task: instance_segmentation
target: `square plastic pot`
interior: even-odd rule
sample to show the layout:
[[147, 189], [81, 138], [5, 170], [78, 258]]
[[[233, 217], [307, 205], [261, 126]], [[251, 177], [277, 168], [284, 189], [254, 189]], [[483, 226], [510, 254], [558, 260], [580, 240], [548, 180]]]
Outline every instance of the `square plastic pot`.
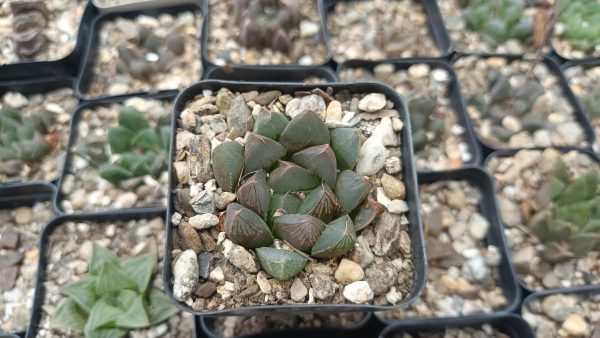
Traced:
[[[340, 83], [322, 84], [262, 83], [247, 83], [207, 80], [192, 85], [180, 93], [175, 102], [172, 126], [172, 135], [169, 168], [169, 190], [165, 261], [163, 275], [166, 294], [173, 299], [181, 310], [197, 315], [210, 316], [251, 315], [271, 314], [275, 312], [288, 314], [295, 313], [357, 311], [368, 311], [396, 309], [405, 307], [414, 302], [422, 292], [426, 281], [427, 263], [425, 256], [423, 232], [419, 212], [419, 204], [417, 180], [414, 164], [407, 105], [402, 97], [389, 87], [376, 83], [358, 83], [346, 84]], [[291, 304], [255, 306], [200, 312], [182, 302], [176, 301], [173, 294], [172, 271], [171, 265], [173, 245], [173, 225], [171, 219], [175, 211], [174, 204], [175, 199], [172, 192], [175, 185], [172, 161], [176, 153], [175, 141], [179, 115], [185, 109], [186, 103], [205, 90], [216, 92], [224, 87], [236, 92], [280, 90], [283, 94], [293, 94], [298, 91], [309, 91], [316, 88], [324, 89], [331, 88], [336, 92], [347, 89], [351, 93], [371, 93], [376, 92], [384, 94], [395, 106], [404, 125], [401, 135], [402, 165], [403, 178], [406, 189], [406, 201], [410, 210], [407, 215], [409, 222], [409, 229], [415, 276], [410, 294], [398, 304], [394, 306], [355, 304]]]
[[[110, 97], [124, 97], [134, 95], [149, 94], [146, 92], [130, 92], [123, 94], [113, 96], [106, 94], [96, 97], [91, 97], [85, 93], [94, 79], [94, 66], [99, 52], [98, 45], [100, 41], [99, 36], [101, 30], [104, 23], [119, 18], [123, 18], [132, 19], [140, 15], [155, 17], [161, 14], [176, 14], [188, 11], [196, 12], [205, 17], [203, 8], [200, 3], [194, 1], [194, 4], [178, 5], [180, 6], [155, 7], [128, 11], [124, 12], [111, 12], [99, 15], [94, 20], [90, 30], [83, 53], [83, 57], [79, 66], [78, 80], [76, 87], [76, 92], [80, 99], [88, 101], [91, 100], [101, 100]], [[159, 92], [167, 92], [179, 89], [177, 88], [172, 89]], [[202, 71], [198, 76], [199, 80], [202, 76]]]
[[335, 82], [339, 81], [337, 74], [329, 67], [325, 66], [312, 67], [298, 66], [289, 66], [283, 65], [281, 66], [232, 66], [214, 67], [204, 72], [205, 79], [231, 81], [268, 82], [286, 82], [303, 83], [306, 78], [311, 77], [321, 78], [329, 82]]
[[[413, 58], [409, 59], [401, 60], [390, 59], [378, 61], [350, 60], [344, 62], [338, 65], [337, 71], [338, 77], [344, 69], [365, 68], [372, 72], [377, 65], [386, 63], [393, 64], [396, 70], [406, 70], [411, 66], [417, 64], [425, 64], [429, 65], [431, 69], [442, 69], [448, 72], [450, 76], [450, 81], [447, 96], [450, 101], [450, 106], [458, 119], [458, 123], [465, 129], [464, 140], [468, 145], [469, 151], [472, 155], [472, 159], [464, 164], [464, 166], [473, 165], [479, 165], [482, 161], [480, 144], [477, 139], [471, 122], [461, 99], [460, 90], [456, 74], [451, 65], [446, 60], [438, 60], [427, 58]], [[433, 171], [428, 169], [419, 169], [418, 172], [421, 173]]]

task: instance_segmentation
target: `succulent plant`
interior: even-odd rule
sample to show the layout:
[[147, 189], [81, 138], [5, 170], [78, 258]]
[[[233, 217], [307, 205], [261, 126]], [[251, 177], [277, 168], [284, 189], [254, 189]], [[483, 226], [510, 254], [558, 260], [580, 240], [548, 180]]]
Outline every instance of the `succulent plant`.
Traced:
[[[308, 110], [288, 121], [284, 114], [274, 113], [265, 121], [257, 120], [252, 133], [247, 134], [244, 147], [236, 141], [226, 141], [214, 148], [212, 155], [212, 167], [217, 182], [224, 191], [236, 191], [237, 203], [228, 204], [225, 215], [224, 228], [227, 235], [232, 241], [247, 248], [254, 249], [264, 270], [277, 279], [286, 280], [301, 272], [307, 262], [307, 254], [319, 258], [331, 258], [343, 255], [353, 248], [357, 232], [369, 224], [384, 210], [379, 204], [368, 197], [374, 185], [366, 178], [352, 171], [357, 162], [360, 143], [359, 133], [353, 128], [335, 128], [330, 131], [316, 114]], [[290, 250], [270, 247], [277, 238], [294, 248]]]
[[[144, 81], [149, 81], [155, 74], [168, 72], [174, 64], [176, 57], [182, 55], [185, 51], [185, 42], [183, 37], [174, 29], [162, 38], [155, 34], [152, 29], [145, 26], [140, 25], [136, 36], [127, 43], [119, 45], [116, 48], [119, 58], [117, 62], [117, 67], [122, 71], [129, 74], [135, 78]], [[147, 56], [152, 55], [152, 57]]]
[[465, 8], [462, 14], [468, 28], [473, 31], [480, 33], [483, 40], [491, 46], [496, 46], [505, 42], [510, 39], [515, 39], [521, 42], [525, 42], [532, 37], [533, 27], [533, 21], [522, 15], [525, 7], [525, 1], [521, 0], [459, 0], [460, 5]]
[[4, 105], [0, 110], [0, 161], [18, 160], [28, 162], [34, 162], [39, 161], [42, 157], [50, 152], [56, 145], [56, 135], [50, 132], [50, 127], [53, 122], [52, 118], [52, 114], [47, 111], [41, 111], [28, 117], [22, 116], [19, 111], [8, 105]]
[[[170, 123], [166, 117], [158, 121], [157, 126], [153, 127], [138, 110], [131, 106], [126, 106], [119, 113], [119, 125], [108, 129], [108, 142], [113, 156], [108, 156], [104, 150], [104, 144], [80, 144], [76, 150], [78, 154], [97, 167], [101, 177], [113, 183], [118, 183], [126, 179], [150, 175], [157, 178], [166, 170], [170, 139]], [[115, 158], [112, 162], [109, 158]]]
[[15, 53], [22, 59], [27, 59], [34, 56], [45, 48], [48, 40], [44, 34], [44, 30], [47, 25], [48, 16], [48, 12], [45, 1], [41, 0], [9, 0], [10, 8], [13, 15], [12, 26], [13, 24], [11, 36], [14, 44]]
[[543, 256], [547, 261], [555, 262], [584, 256], [591, 250], [600, 250], [600, 171], [596, 169], [591, 170], [576, 179], [572, 179], [566, 164], [559, 158], [554, 165], [553, 170], [538, 192], [535, 201], [538, 210], [530, 219], [528, 227], [544, 244]]
[[236, 0], [235, 8], [236, 16], [236, 22], [239, 26], [240, 31], [239, 42], [245, 47], [259, 49], [268, 48], [285, 53], [289, 53], [291, 49], [290, 37], [287, 32], [293, 28], [298, 26], [301, 18], [300, 10], [298, 6], [293, 4], [284, 4], [279, 0]]
[[90, 274], [66, 286], [63, 291], [68, 297], [57, 309], [50, 322], [52, 327], [85, 333], [85, 337], [124, 337], [130, 330], [148, 327], [161, 323], [177, 312], [170, 300], [163, 292], [150, 286], [156, 259], [153, 253], [143, 254], [133, 258], [121, 261], [113, 252], [100, 246], [94, 245], [91, 259], [88, 270]]
[[569, 41], [574, 47], [587, 53], [592, 52], [600, 45], [600, 4], [595, 0], [560, 0], [558, 3], [558, 21], [564, 25], [564, 32], [561, 33], [561, 38]]
[[[423, 150], [428, 142], [441, 138], [445, 128], [444, 116], [440, 114], [436, 114], [436, 100], [424, 97], [412, 99], [409, 103], [409, 107], [411, 114], [411, 124], [413, 127], [412, 135], [413, 139], [413, 147], [414, 151], [418, 151]], [[433, 139], [429, 141], [429, 137], [433, 137]]]

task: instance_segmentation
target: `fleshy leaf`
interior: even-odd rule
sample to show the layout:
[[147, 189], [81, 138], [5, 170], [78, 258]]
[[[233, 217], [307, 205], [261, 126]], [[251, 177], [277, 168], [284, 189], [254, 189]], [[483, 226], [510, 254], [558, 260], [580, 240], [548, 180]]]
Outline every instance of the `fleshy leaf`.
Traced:
[[119, 264], [119, 259], [117, 255], [113, 252], [108, 249], [98, 245], [94, 244], [93, 246], [92, 257], [89, 266], [89, 271], [91, 275], [97, 276], [103, 266], [105, 262], [110, 262], [114, 264]]
[[570, 176], [568, 167], [561, 157], [559, 157], [556, 161], [552, 169], [551, 173], [552, 177], [554, 177], [566, 185], [569, 182]]
[[79, 307], [87, 313], [90, 312], [96, 300], [95, 287], [97, 278], [93, 276], [89, 276], [81, 279], [75, 282], [71, 283], [64, 287], [64, 292], [79, 305]]
[[155, 129], [151, 128], [146, 128], [137, 132], [131, 140], [131, 145], [145, 150], [157, 150], [161, 148], [161, 141], [160, 136]]
[[337, 173], [337, 167], [336, 158], [334, 153], [328, 144], [323, 144], [325, 145], [314, 146], [300, 151], [296, 153], [291, 157], [291, 161], [309, 170], [310, 173], [318, 176], [326, 182], [330, 186], [334, 186], [335, 184]]
[[274, 220], [273, 230], [277, 237], [285, 240], [297, 249], [304, 251], [309, 251], [326, 226], [322, 220], [312, 216], [304, 214], [289, 214], [276, 217]]
[[352, 221], [348, 215], [344, 215], [328, 224], [325, 229], [312, 248], [311, 255], [315, 257], [324, 258], [337, 257], [343, 255], [353, 248], [357, 238]]
[[134, 329], [146, 327], [150, 325], [150, 321], [147, 315], [146, 310], [144, 304], [143, 296], [141, 295], [136, 297], [132, 304], [123, 315], [118, 318], [115, 324], [116, 327], [130, 329]]
[[281, 134], [289, 122], [287, 118], [282, 114], [278, 112], [273, 112], [261, 111], [255, 119], [253, 131], [255, 133], [269, 138], [274, 140], [278, 140]]
[[338, 176], [337, 182], [334, 191], [340, 205], [340, 214], [345, 214], [349, 213], [357, 207], [367, 196], [371, 190], [372, 186], [372, 183], [364, 177], [350, 170], [346, 170], [341, 172]]
[[329, 143], [329, 133], [328, 129], [318, 115], [311, 111], [308, 110], [294, 117], [286, 127], [280, 137], [279, 142], [290, 152], [294, 153], [308, 147]]
[[135, 291], [127, 289], [123, 289], [116, 291], [110, 292], [102, 296], [102, 300], [103, 299], [110, 305], [118, 308], [121, 310], [125, 311], [131, 306], [138, 295], [139, 294]]
[[105, 163], [99, 166], [98, 171], [101, 177], [106, 180], [110, 182], [115, 184], [123, 180], [133, 177], [132, 173], [118, 164]]
[[591, 201], [584, 201], [567, 205], [562, 206], [560, 205], [556, 206], [555, 213], [555, 218], [561, 220], [574, 223], [578, 226], [582, 226], [587, 223], [590, 217], [590, 211], [593, 206], [591, 202], [596, 202], [593, 200]]
[[268, 183], [276, 194], [282, 194], [290, 192], [311, 190], [320, 184], [320, 179], [312, 174], [307, 170], [291, 162], [281, 161], [278, 167], [271, 172], [268, 179]]
[[336, 128], [331, 130], [331, 139], [330, 144], [332, 149], [335, 154], [338, 168], [341, 170], [352, 170], [356, 164], [358, 160], [360, 145], [360, 140], [359, 131], [354, 128]]
[[286, 154], [286, 149], [279, 143], [267, 137], [252, 133], [251, 133], [247, 136], [244, 153], [244, 171], [247, 173], [262, 169], [269, 170], [276, 164], [278, 160]]
[[592, 170], [583, 175], [565, 187], [565, 188], [557, 198], [556, 201], [557, 204], [562, 205], [576, 202], [578, 201], [590, 199], [594, 197], [597, 191], [598, 187], [599, 176], [598, 171]]
[[50, 326], [54, 328], [65, 329], [70, 329], [81, 332], [83, 331], [87, 320], [86, 315], [83, 311], [73, 299], [68, 298], [61, 304], [52, 317], [50, 322]]
[[244, 147], [236, 141], [226, 141], [217, 146], [212, 153], [212, 166], [214, 175], [217, 182], [223, 191], [232, 192], [236, 189], [239, 180], [243, 169], [244, 157]]
[[168, 152], [170, 148], [171, 134], [171, 127], [169, 126], [161, 126], [159, 130], [160, 131], [160, 135], [161, 145], [163, 149], [164, 150]]
[[335, 218], [339, 210], [339, 204], [333, 192], [329, 186], [325, 184], [321, 184], [306, 196], [306, 197], [299, 209], [297, 213], [306, 214], [319, 218], [325, 222], [329, 222]]
[[273, 242], [273, 237], [267, 224], [254, 212], [238, 203], [230, 203], [227, 207], [225, 221], [225, 231], [230, 239], [236, 243], [250, 249], [263, 246], [269, 245]]
[[239, 203], [256, 213], [264, 219], [266, 220], [271, 196], [271, 191], [266, 180], [266, 174], [264, 170], [259, 170], [250, 174], [243, 178], [237, 191], [237, 198]]
[[131, 106], [125, 106], [119, 113], [119, 125], [130, 129], [134, 131], [143, 129], [148, 127], [148, 124], [142, 113], [135, 108]]
[[123, 289], [129, 289], [136, 290], [138, 285], [136, 281], [117, 265], [110, 262], [105, 262], [98, 275], [98, 279], [96, 285], [96, 295], [102, 295], [109, 292], [116, 291]]
[[173, 304], [171, 299], [167, 297], [164, 293], [156, 289], [151, 289], [149, 292], [147, 300], [148, 300], [147, 312], [151, 325], [159, 324], [178, 312], [177, 308]]
[[586, 256], [589, 252], [593, 250], [597, 243], [600, 242], [600, 233], [579, 233], [571, 236], [569, 240], [570, 250], [576, 257], [581, 257]]
[[149, 285], [152, 274], [156, 261], [155, 255], [152, 253], [146, 253], [124, 261], [121, 263], [121, 267], [130, 277], [136, 281], [138, 286], [137, 290], [142, 293], [145, 292]]
[[108, 132], [108, 140], [112, 153], [121, 153], [125, 152], [129, 150], [129, 146], [131, 142], [131, 136], [133, 135], [133, 131], [125, 127], [121, 126], [115, 126], [117, 127], [110, 128]]
[[385, 211], [385, 206], [378, 202], [370, 198], [368, 198], [361, 206], [358, 211], [354, 218], [354, 222], [355, 231], [359, 231], [363, 229], [367, 226], [371, 224], [379, 215]]
[[299, 198], [292, 194], [276, 194], [271, 197], [269, 206], [268, 219], [268, 224], [272, 226], [275, 213], [279, 210], [283, 210], [287, 214], [292, 214], [296, 213], [302, 203], [302, 202]]
[[124, 314], [125, 312], [113, 306], [108, 304], [104, 299], [99, 299], [94, 305], [90, 313], [87, 323], [86, 328], [93, 330], [100, 328], [110, 328], [114, 326], [118, 318]]
[[273, 277], [279, 280], [288, 280], [295, 276], [303, 270], [307, 263], [307, 259], [301, 255], [293, 251], [266, 247], [256, 249], [256, 253], [261, 265], [266, 272]]

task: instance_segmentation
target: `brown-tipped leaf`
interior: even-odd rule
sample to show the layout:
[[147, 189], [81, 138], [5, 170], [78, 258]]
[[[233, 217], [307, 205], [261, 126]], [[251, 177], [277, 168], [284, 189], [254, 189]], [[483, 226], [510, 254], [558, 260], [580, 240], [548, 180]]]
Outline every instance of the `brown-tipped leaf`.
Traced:
[[243, 169], [244, 157], [244, 147], [236, 141], [226, 141], [217, 146], [212, 153], [212, 165], [215, 178], [217, 182], [223, 191], [232, 192], [236, 189], [239, 180]]
[[323, 221], [313, 216], [302, 214], [289, 214], [277, 217], [274, 220], [273, 230], [276, 236], [284, 240], [285, 240], [297, 249], [304, 251], [309, 251], [326, 226]]
[[324, 258], [337, 257], [343, 255], [353, 248], [357, 238], [353, 223], [348, 215], [344, 215], [328, 224], [325, 229], [315, 243], [310, 254], [315, 257]]
[[266, 223], [254, 212], [237, 203], [230, 203], [227, 208], [225, 222], [225, 231], [230, 239], [234, 242], [247, 248], [255, 248], [269, 245], [273, 242], [273, 237]]
[[256, 213], [264, 219], [266, 219], [269, 207], [271, 196], [271, 191], [266, 181], [266, 174], [264, 170], [259, 170], [250, 174], [249, 174], [243, 178], [237, 191], [237, 196], [238, 202]]
[[337, 161], [337, 165], [340, 170], [352, 170], [356, 164], [358, 160], [360, 145], [360, 140], [359, 131], [354, 128], [336, 128], [331, 130], [331, 137], [330, 144], [332, 149], [335, 154]]
[[268, 183], [276, 194], [283, 194], [291, 192], [311, 190], [320, 184], [320, 179], [312, 174], [307, 170], [293, 163], [285, 161], [281, 161], [278, 167], [271, 172], [268, 179]]
[[349, 170], [346, 170], [341, 172], [338, 176], [334, 191], [340, 205], [340, 214], [345, 214], [349, 213], [357, 207], [367, 196], [371, 190], [373, 184], [363, 176]]
[[307, 214], [319, 218], [325, 222], [329, 222], [335, 218], [339, 210], [339, 204], [333, 192], [329, 186], [325, 184], [321, 184], [321, 185], [308, 194], [298, 210], [298, 213], [303, 214]]
[[296, 153], [291, 157], [291, 161], [309, 170], [313, 174], [318, 176], [325, 181], [328, 185], [333, 186], [335, 185], [337, 173], [337, 164], [334, 152], [328, 144], [324, 144], [322, 145], [314, 146], [300, 151]]
[[288, 151], [293, 153], [312, 146], [330, 143], [329, 142], [329, 133], [328, 129], [318, 115], [311, 111], [308, 110], [294, 117], [286, 127], [280, 137], [279, 141]]
[[303, 270], [307, 263], [307, 259], [301, 255], [293, 251], [286, 250], [267, 247], [264, 247], [256, 249], [256, 254], [263, 269], [270, 275], [279, 280], [288, 280], [295, 276]]
[[287, 125], [289, 121], [282, 113], [261, 111], [258, 115], [255, 120], [253, 131], [254, 133], [270, 138], [274, 140], [278, 140], [281, 134]]
[[286, 154], [286, 149], [279, 143], [267, 137], [259, 135], [254, 133], [250, 133], [246, 140], [244, 155], [244, 171], [247, 173], [261, 169], [269, 170], [275, 165], [278, 160]]
[[273, 224], [274, 215], [279, 211], [279, 213], [288, 214], [293, 214], [297, 212], [302, 203], [300, 199], [293, 194], [274, 194], [271, 198], [268, 215], [268, 224], [271, 225]]
[[361, 206], [358, 211], [354, 218], [354, 222], [355, 230], [357, 231], [361, 230], [373, 222], [379, 215], [385, 211], [385, 206], [378, 202], [370, 198], [368, 198]]

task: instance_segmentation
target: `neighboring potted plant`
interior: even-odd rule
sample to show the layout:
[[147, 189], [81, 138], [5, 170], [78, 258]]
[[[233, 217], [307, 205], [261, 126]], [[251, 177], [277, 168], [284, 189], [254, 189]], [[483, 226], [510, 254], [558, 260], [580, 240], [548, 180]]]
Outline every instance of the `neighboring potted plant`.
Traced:
[[581, 122], [583, 117], [573, 99], [569, 89], [553, 61], [546, 58], [537, 58], [533, 60], [518, 58], [468, 56], [459, 58], [454, 64], [460, 82], [461, 92], [478, 137], [490, 149], [546, 147], [550, 146], [561, 147], [588, 147], [591, 141], [589, 128]]
[[338, 62], [353, 59], [380, 60], [390, 58], [425, 57], [438, 57], [448, 51], [449, 47], [447, 36], [438, 31], [429, 15], [436, 10], [426, 7], [430, 5], [427, 1], [411, 0], [371, 0], [359, 1], [346, 1], [324, 2], [329, 5], [327, 17], [328, 37], [334, 60]]
[[287, 2], [279, 0], [264, 1], [260, 0], [228, 1], [210, 0], [208, 6], [210, 15], [207, 24], [207, 36], [203, 37], [206, 50], [203, 55], [210, 63], [221, 66], [229, 64], [266, 65], [286, 64], [313, 65], [325, 63], [329, 57], [323, 36], [321, 14], [315, 1], [305, 0], [294, 2]]
[[[366, 84], [359, 90], [354, 87], [341, 85], [325, 90], [309, 86], [283, 84], [279, 86], [254, 84], [245, 86], [206, 81], [191, 87], [179, 96], [176, 106], [178, 126], [173, 150], [172, 207], [173, 267], [165, 271], [170, 281], [174, 298], [189, 305], [189, 311], [200, 313], [231, 313], [233, 309], [262, 306], [266, 309], [294, 306], [312, 304], [374, 304], [380, 308], [404, 302], [414, 296], [420, 282], [418, 255], [419, 228], [407, 227], [418, 215], [408, 206], [413, 193], [410, 189], [411, 168], [406, 161], [411, 161], [410, 141], [402, 124], [392, 123], [391, 117], [407, 118], [402, 103], [387, 87], [376, 84]], [[246, 283], [238, 289], [234, 283]], [[403, 177], [396, 176], [402, 169]]]
[[166, 194], [160, 182], [167, 183], [167, 161], [170, 138], [170, 128], [169, 113], [171, 105], [168, 99], [164, 100], [132, 98], [124, 101], [117, 100], [109, 103], [93, 104], [80, 107], [74, 116], [76, 122], [72, 131], [69, 157], [59, 187], [59, 193], [57, 197], [57, 207], [66, 212], [100, 210], [112, 208], [125, 208], [161, 205]]
[[117, 14], [113, 13], [105, 14], [96, 20], [92, 29], [92, 41], [89, 45], [79, 78], [78, 89], [80, 95], [86, 99], [144, 92], [154, 93], [160, 91], [180, 89], [200, 79], [202, 74], [201, 63], [198, 54], [200, 50], [200, 35], [203, 17], [198, 6], [186, 5], [171, 8], [131, 11]]
[[592, 153], [573, 151], [562, 153], [552, 149], [542, 150], [525, 150], [503, 154], [493, 155], [488, 161], [486, 167], [496, 180], [500, 213], [507, 230], [507, 238], [512, 251], [512, 260], [522, 284], [530, 290], [565, 288], [593, 284], [600, 284], [600, 277], [598, 273], [600, 249], [600, 223], [598, 219], [600, 168], [598, 160]]
[[592, 58], [600, 56], [600, 5], [597, 1], [589, 0], [574, 0], [572, 1], [558, 0], [554, 6], [554, 11], [557, 17], [552, 36], [552, 46], [557, 53], [561, 56], [568, 59], [577, 59]]
[[416, 157], [416, 165], [418, 170], [444, 170], [458, 168], [470, 163], [476, 163], [479, 157], [478, 148], [475, 140], [469, 132], [468, 119], [460, 102], [458, 85], [454, 74], [451, 69], [443, 64], [435, 62], [412, 63], [399, 61], [392, 63], [379, 63], [364, 61], [352, 60], [341, 64], [339, 72], [342, 81], [370, 81], [375, 80], [391, 86], [401, 95], [407, 99], [411, 115], [411, 123], [413, 143], [413, 147]]

